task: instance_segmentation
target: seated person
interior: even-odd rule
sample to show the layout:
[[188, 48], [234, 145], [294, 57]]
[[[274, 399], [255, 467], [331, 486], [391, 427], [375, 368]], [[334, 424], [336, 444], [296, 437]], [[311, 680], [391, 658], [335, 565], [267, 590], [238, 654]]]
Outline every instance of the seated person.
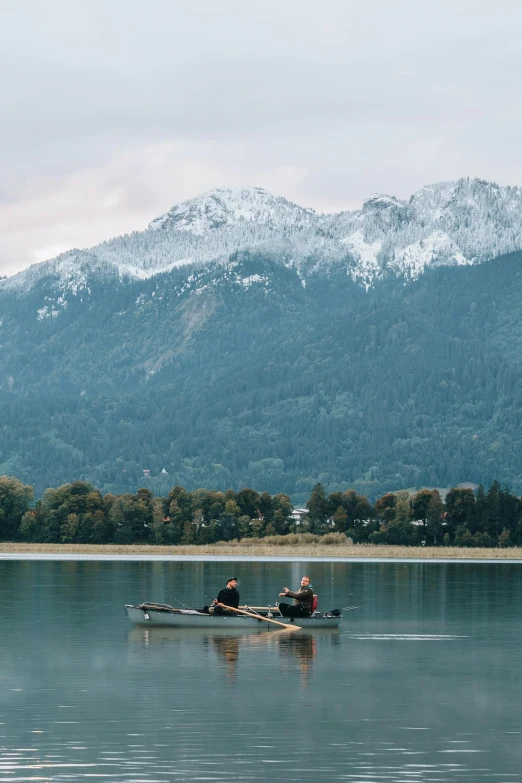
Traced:
[[237, 589], [237, 578], [235, 577], [227, 578], [226, 587], [219, 591], [217, 598], [214, 600], [210, 611], [216, 614], [223, 614], [237, 616], [237, 614], [231, 610], [228, 610], [221, 606], [216, 605], [219, 604], [223, 604], [227, 606], [238, 608], [239, 606], [240, 595]]
[[302, 576], [301, 585], [300, 591], [292, 592], [285, 586], [279, 596], [290, 597], [294, 599], [293, 605], [283, 602], [279, 603], [279, 608], [281, 615], [292, 618], [301, 617], [311, 617], [313, 601], [313, 589], [308, 576]]

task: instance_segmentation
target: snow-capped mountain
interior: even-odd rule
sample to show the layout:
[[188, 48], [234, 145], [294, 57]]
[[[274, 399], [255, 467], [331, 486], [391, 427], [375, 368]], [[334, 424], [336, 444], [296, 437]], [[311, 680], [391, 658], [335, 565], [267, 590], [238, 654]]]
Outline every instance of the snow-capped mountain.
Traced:
[[107, 241], [88, 251], [74, 250], [32, 267], [0, 283], [1, 288], [29, 290], [42, 277], [50, 276], [57, 279], [59, 287], [70, 290], [85, 287], [89, 274], [143, 279], [188, 264], [200, 265], [213, 261], [226, 261], [233, 252], [240, 250], [260, 250], [286, 265], [296, 267], [303, 277], [328, 268], [332, 264], [345, 264], [347, 273], [366, 287], [388, 273], [415, 279], [428, 267], [477, 263], [522, 248], [522, 188], [504, 187], [477, 179], [463, 179], [456, 182], [434, 184], [423, 188], [406, 201], [387, 195], [371, 195], [357, 211], [322, 215], [256, 187], [220, 188], [175, 206], [166, 214], [153, 220], [146, 230]]
[[156, 229], [167, 229], [187, 232], [200, 237], [219, 229], [237, 229], [238, 225], [250, 224], [251, 229], [257, 226], [280, 231], [283, 226], [290, 227], [300, 222], [312, 224], [317, 221], [317, 214], [311, 209], [305, 209], [294, 204], [281, 197], [277, 198], [262, 188], [250, 187], [240, 188], [218, 188], [199, 197], [175, 206], [166, 214], [152, 221], [149, 228]]
[[357, 263], [352, 272], [353, 277], [369, 283], [388, 272], [414, 279], [429, 266], [473, 264], [522, 248], [522, 189], [515, 187], [503, 187], [481, 180], [462, 179], [456, 182], [440, 183], [424, 187], [405, 202], [388, 195], [374, 195], [365, 201], [360, 211], [328, 216], [333, 233], [354, 257]]

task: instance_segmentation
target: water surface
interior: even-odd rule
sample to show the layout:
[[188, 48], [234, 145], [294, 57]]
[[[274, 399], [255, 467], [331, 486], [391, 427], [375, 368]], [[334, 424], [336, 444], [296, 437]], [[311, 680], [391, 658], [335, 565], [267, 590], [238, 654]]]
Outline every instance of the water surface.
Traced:
[[[3, 619], [0, 634], [0, 781], [61, 781], [94, 778], [126, 782], [184, 780], [350, 781], [356, 783], [419, 781], [486, 781], [522, 783], [522, 688], [520, 680], [522, 565], [462, 563], [320, 563], [64, 562], [0, 561], [0, 590]], [[142, 601], [209, 603], [200, 590], [214, 595], [229, 575], [239, 575], [242, 599], [252, 604], [275, 600], [280, 587], [297, 585], [304, 571], [310, 574], [322, 608], [361, 606], [346, 614], [339, 632], [229, 634], [132, 627], [123, 612], [123, 603]]]

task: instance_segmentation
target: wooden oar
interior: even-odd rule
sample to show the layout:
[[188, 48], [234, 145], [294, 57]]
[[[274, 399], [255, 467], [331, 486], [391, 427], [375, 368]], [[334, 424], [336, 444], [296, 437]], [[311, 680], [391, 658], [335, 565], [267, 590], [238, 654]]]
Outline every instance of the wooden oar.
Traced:
[[263, 620], [267, 622], [275, 624], [287, 630], [294, 631], [301, 630], [300, 626], [292, 625], [283, 623], [276, 620], [258, 615], [254, 613], [235, 608], [221, 603], [216, 604], [226, 609], [229, 609], [240, 614], [248, 616], [258, 620]]

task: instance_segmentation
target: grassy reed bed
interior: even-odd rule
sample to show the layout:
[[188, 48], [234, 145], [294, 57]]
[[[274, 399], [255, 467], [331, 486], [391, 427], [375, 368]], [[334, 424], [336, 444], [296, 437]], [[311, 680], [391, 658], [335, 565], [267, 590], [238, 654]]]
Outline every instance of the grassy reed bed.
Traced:
[[305, 533], [299, 535], [273, 536], [260, 539], [244, 539], [240, 541], [219, 542], [207, 545], [180, 545], [176, 546], [154, 545], [127, 545], [47, 544], [0, 542], [0, 553], [11, 554], [42, 553], [112, 555], [118, 556], [147, 555], [203, 555], [264, 556], [268, 557], [281, 556], [303, 557], [408, 558], [435, 559], [439, 558], [458, 559], [522, 559], [522, 547], [502, 548], [416, 547], [354, 544], [342, 534], [332, 533], [322, 536]]

